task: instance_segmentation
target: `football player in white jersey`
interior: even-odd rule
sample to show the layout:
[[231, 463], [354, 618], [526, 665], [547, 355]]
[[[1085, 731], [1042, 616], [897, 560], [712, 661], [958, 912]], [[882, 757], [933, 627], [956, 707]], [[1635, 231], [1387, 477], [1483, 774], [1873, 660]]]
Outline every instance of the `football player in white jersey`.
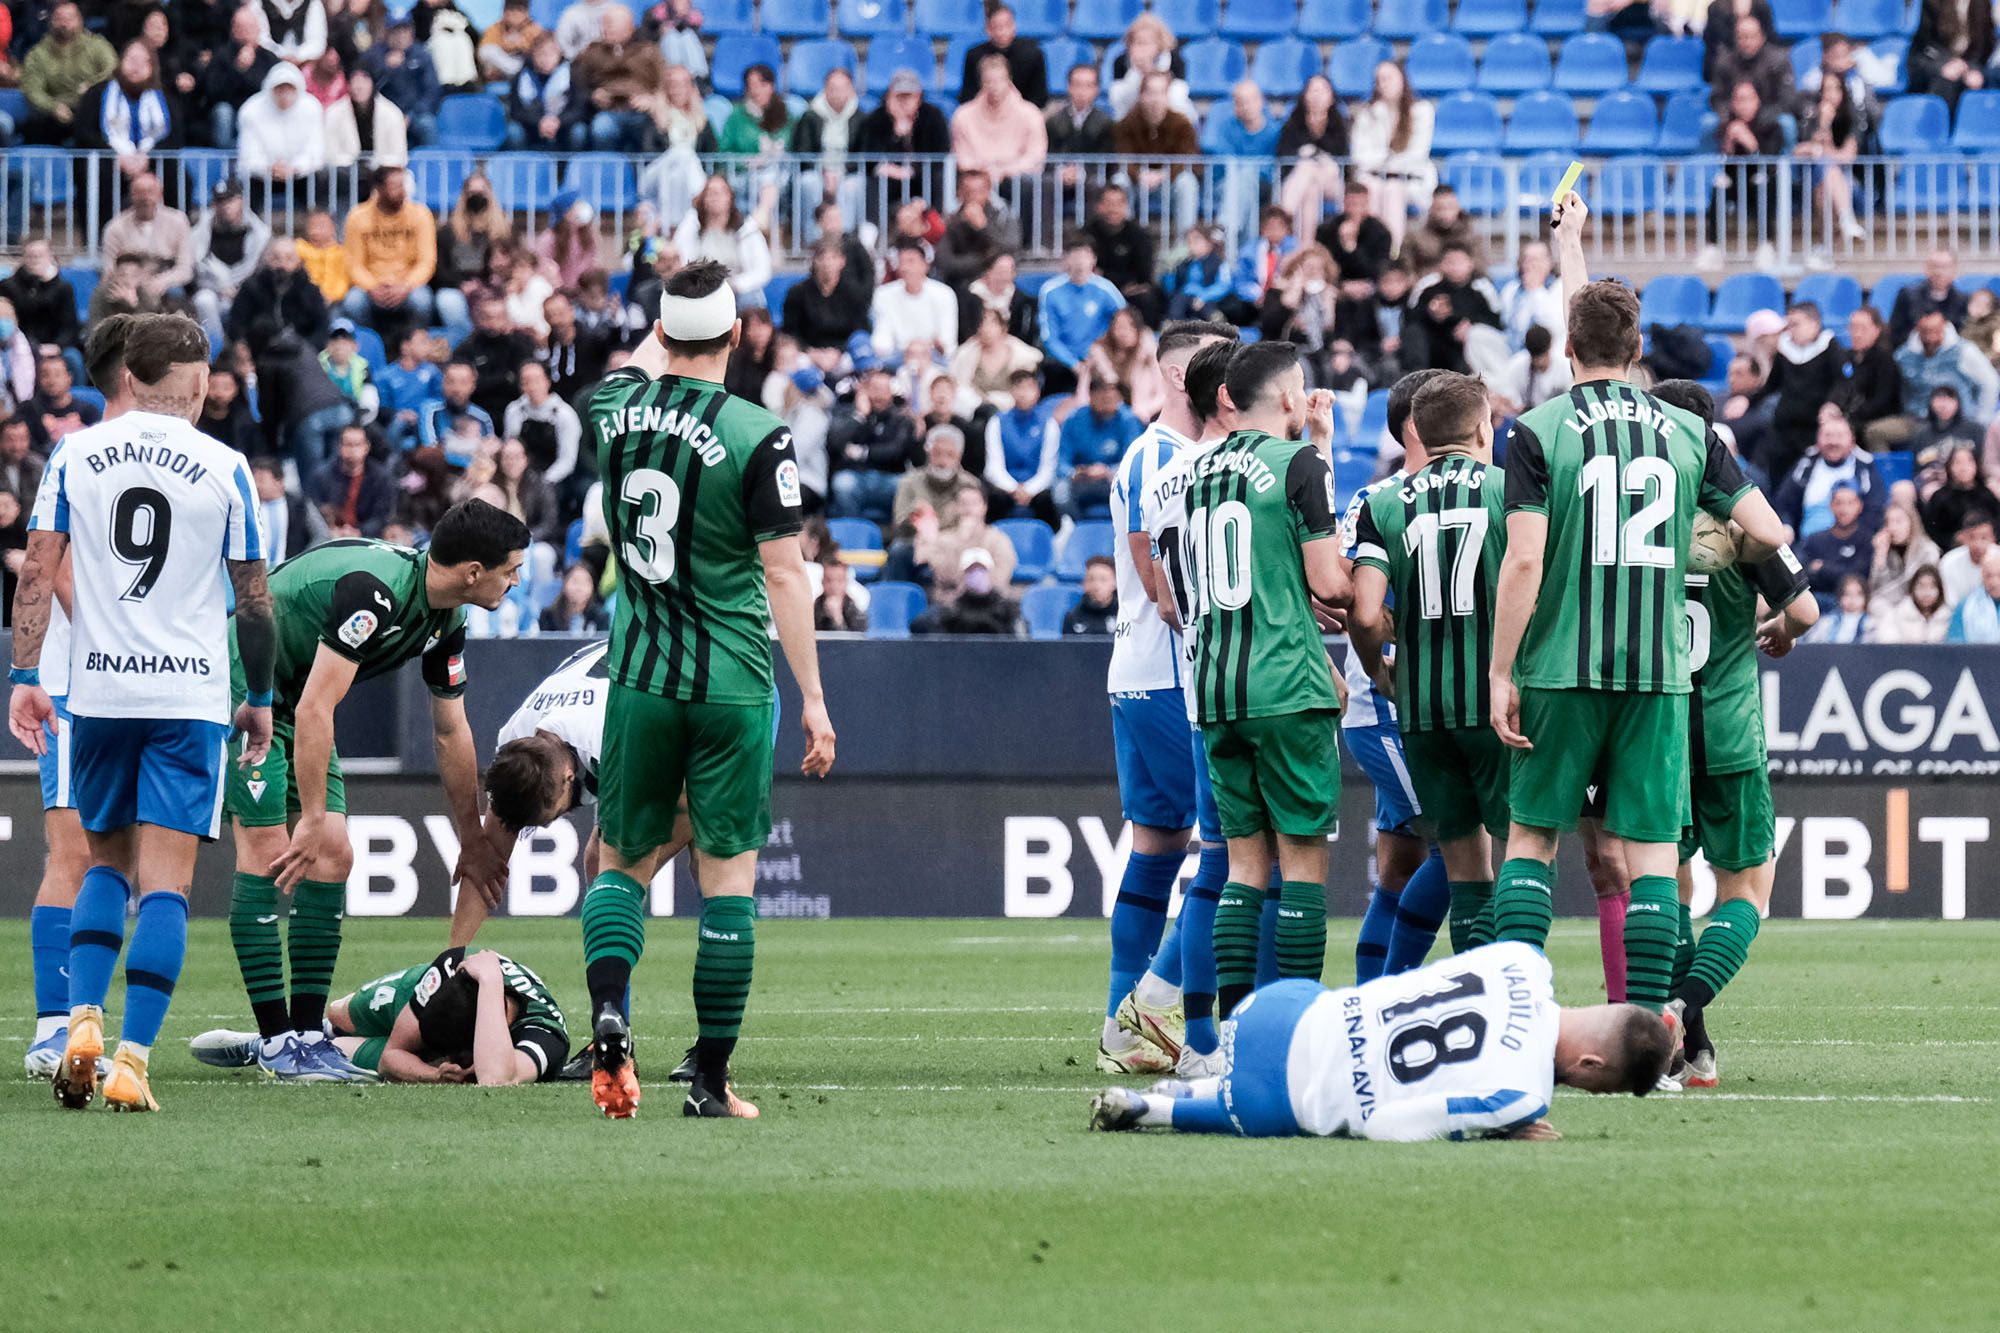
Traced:
[[[67, 1044], [69, 1005], [68, 968], [72, 911], [84, 875], [90, 866], [90, 853], [70, 790], [70, 717], [67, 707], [70, 655], [71, 566], [66, 557], [58, 570], [41, 657], [40, 680], [54, 707], [54, 719], [45, 726], [45, 749], [38, 758], [47, 857], [31, 914], [31, 945], [37, 1028], [23, 1060], [29, 1077], [51, 1079]], [[147, 315], [113, 314], [94, 323], [83, 347], [87, 373], [106, 400], [101, 420], [112, 421], [131, 409], [131, 395], [124, 371], [124, 344], [132, 326]]]
[[1532, 944], [1504, 941], [1423, 968], [1335, 991], [1301, 978], [1259, 989], [1237, 1007], [1225, 1047], [1227, 1070], [1217, 1078], [1163, 1084], [1151, 1093], [1113, 1087], [1093, 1099], [1091, 1127], [1102, 1131], [1160, 1127], [1250, 1137], [1320, 1135], [1402, 1142], [1487, 1137], [1560, 1138], [1545, 1119], [1556, 1083], [1593, 1093], [1647, 1095], [1668, 1063], [1673, 1039], [1662, 1017], [1632, 1004], [1563, 1008], [1555, 1003], [1549, 962]]
[[[1183, 386], [1186, 366], [1208, 344], [1234, 341], [1234, 330], [1205, 321], [1176, 321], [1163, 328], [1156, 353], [1168, 389], [1162, 414], [1130, 445], [1117, 470], [1110, 497], [1111, 521], [1123, 540], [1114, 543], [1118, 612], [1107, 683], [1111, 703], [1116, 764], [1123, 814], [1132, 826], [1131, 847], [1111, 916], [1110, 982], [1097, 1062], [1102, 1071], [1125, 1075], [1173, 1070], [1184, 1040], [1182, 925], [1162, 940], [1174, 886], [1184, 865], [1196, 813], [1195, 772], [1185, 733], [1186, 710], [1178, 648], [1154, 607], [1155, 568], [1147, 532], [1146, 500], [1160, 474], [1193, 445], [1200, 428]], [[1207, 858], [1189, 890], [1190, 897], [1219, 896], [1222, 883]]]
[[237, 635], [250, 693], [233, 720], [245, 736], [244, 763], [260, 763], [270, 743], [274, 624], [253, 487], [245, 458], [191, 426], [207, 392], [208, 344], [198, 325], [183, 316], [154, 316], [131, 328], [124, 354], [133, 410], [67, 437], [51, 459], [37, 497], [17, 602], [10, 730], [39, 755], [54, 707], [37, 674], [53, 587], [65, 549], [72, 549], [71, 789], [92, 856], [72, 913], [69, 1032], [53, 1086], [62, 1105], [81, 1110], [97, 1093], [104, 1007], [136, 882], [139, 896], [127, 962], [123, 1035], [102, 1092], [114, 1110], [156, 1111], [147, 1065], [186, 953], [188, 891], [200, 840], [219, 835], [231, 721], [229, 681], [219, 658], [229, 614], [224, 567], [235, 591]]

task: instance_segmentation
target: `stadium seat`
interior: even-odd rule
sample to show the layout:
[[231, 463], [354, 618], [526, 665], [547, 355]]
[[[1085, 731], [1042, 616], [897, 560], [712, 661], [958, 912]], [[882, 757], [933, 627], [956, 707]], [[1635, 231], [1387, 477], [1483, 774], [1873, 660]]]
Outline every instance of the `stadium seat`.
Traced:
[[1784, 291], [1776, 276], [1759, 272], [1732, 273], [1718, 287], [1705, 326], [1712, 332], [1740, 335], [1750, 314], [1763, 309], [1782, 311], [1786, 304]]
[[1410, 46], [1406, 56], [1405, 66], [1412, 89], [1418, 96], [1435, 98], [1472, 88], [1476, 70], [1470, 44], [1465, 38], [1454, 33], [1433, 32], [1416, 39]]
[[1624, 218], [1640, 216], [1658, 211], [1661, 194], [1663, 167], [1657, 163], [1613, 161], [1602, 168], [1590, 197], [1590, 205], [1593, 211], [1608, 217]]
[[1777, 37], [1786, 42], [1794, 42], [1807, 37], [1818, 37], [1831, 29], [1831, 0], [1773, 0], [1772, 9]]
[[1581, 141], [1581, 151], [1586, 155], [1607, 156], [1653, 152], [1657, 144], [1659, 129], [1654, 99], [1646, 94], [1621, 89], [1597, 100], [1589, 125]]
[[1906, 450], [1877, 450], [1872, 456], [1878, 477], [1885, 487], [1892, 488], [1900, 481], [1913, 481], [1915, 472], [1915, 455]]
[[1372, 37], [1363, 36], [1337, 44], [1327, 62], [1325, 71], [1339, 97], [1347, 99], [1365, 99], [1372, 95], [1375, 69], [1385, 60], [1391, 58], [1391, 52], [1386, 43]]
[[513, 212], [537, 212], [546, 208], [560, 189], [560, 174], [564, 159], [556, 155], [522, 152], [494, 154], [485, 164], [485, 169], [493, 184], [496, 197], [504, 207]]
[[904, 639], [910, 637], [910, 623], [927, 608], [927, 598], [924, 589], [917, 584], [899, 581], [878, 581], [870, 589], [867, 636], [871, 638]]
[[1714, 395], [1719, 397], [1726, 390], [1728, 366], [1735, 354], [1730, 339], [1710, 333], [1705, 339], [1709, 354], [1709, 364], [1706, 371], [1698, 380]]
[[1662, 115], [1659, 135], [1655, 151], [1662, 156], [1672, 158], [1690, 156], [1700, 151], [1703, 121], [1708, 111], [1706, 86], [1676, 93], [1668, 98]]
[[77, 401], [88, 405], [101, 414], [106, 406], [103, 394], [93, 387], [82, 384], [73, 384], [72, 395]]
[[1187, 43], [1178, 49], [1186, 68], [1189, 91], [1193, 97], [1218, 99], [1218, 105], [1226, 105], [1234, 84], [1243, 78], [1249, 64], [1243, 50], [1237, 42], [1222, 37], [1211, 37]]
[[1959, 212], [1970, 208], [1973, 198], [1964, 169], [1957, 163], [1915, 162], [1905, 164], [1899, 169], [1892, 185], [1893, 211], [1900, 216]]
[[1673, 167], [1659, 204], [1662, 214], [1673, 217], [1705, 217], [1709, 210], [1715, 175], [1712, 162], [1697, 161], [1677, 164]]
[[1843, 33], [1859, 40], [1871, 42], [1879, 38], [1896, 35], [1901, 31], [1905, 7], [1901, 0], [1834, 0], [1830, 30]]
[[[845, 40], [820, 38], [793, 42], [783, 74], [783, 86], [786, 92], [808, 98], [819, 93], [828, 73], [835, 69], [846, 69], [852, 76], [860, 68], [853, 44]], [[926, 64], [919, 67], [920, 73], [925, 69], [935, 69], [935, 59], [926, 51]]]
[[1818, 273], [1808, 275], [1800, 281], [1790, 298], [1795, 302], [1810, 301], [1819, 307], [1823, 323], [1844, 341], [1846, 323], [1849, 317], [1863, 302], [1863, 293], [1858, 280], [1846, 274]]
[[1346, 42], [1366, 38], [1373, 21], [1371, 0], [1315, 0], [1303, 7], [1296, 28], [1298, 35], [1316, 41]]
[[1559, 93], [1543, 92], [1528, 95], [1517, 100], [1506, 127], [1502, 150], [1511, 154], [1574, 151], [1578, 137], [1578, 127], [1572, 99]]
[[[879, 552], [885, 548], [879, 525], [865, 519], [829, 517], [827, 521], [829, 536], [843, 550]], [[853, 577], [860, 582], [872, 583], [880, 577], [881, 567], [873, 564], [855, 565], [852, 570]]]
[[570, 159], [564, 181], [566, 188], [575, 190], [601, 214], [609, 212], [616, 213], [634, 206], [640, 200], [631, 160], [615, 154], [583, 153]]
[[1879, 136], [1883, 154], [1891, 156], [1917, 156], [1938, 154], [1947, 150], [1950, 133], [1950, 121], [1947, 106], [1941, 98], [1926, 93], [1895, 98], [1884, 107]]
[[1552, 68], [1545, 39], [1521, 33], [1508, 33], [1496, 37], [1488, 43], [1480, 65], [1475, 86], [1480, 90], [1499, 96], [1513, 96], [1546, 89], [1552, 77]]
[[783, 67], [783, 51], [776, 37], [766, 33], [730, 33], [717, 39], [710, 63], [711, 84], [716, 94], [732, 99], [741, 96], [743, 89], [743, 73], [750, 65], [765, 64], [775, 71]]
[[1643, 92], [1663, 96], [1686, 90], [1707, 87], [1702, 71], [1703, 44], [1699, 38], [1687, 37], [1676, 38], [1662, 35], [1653, 37], [1646, 45], [1640, 67], [1632, 86]]
[[24, 126], [30, 113], [30, 106], [24, 93], [18, 87], [0, 89], [0, 115], [4, 115], [15, 122], [17, 127]]
[[465, 182], [475, 168], [474, 158], [465, 152], [430, 149], [421, 149], [410, 152], [409, 166], [413, 196], [441, 218], [450, 212]]
[[1054, 640], [1062, 638], [1062, 621], [1081, 599], [1081, 589], [1062, 585], [1049, 585], [1027, 589], [1021, 599], [1021, 612], [1032, 640]]
[[762, 33], [779, 38], [819, 38], [828, 36], [831, 18], [828, 0], [762, 0], [761, 25]]
[[1377, 450], [1387, 429], [1389, 390], [1377, 388], [1368, 395], [1355, 436], [1355, 446], [1360, 449]]
[[[1079, 64], [1096, 64], [1090, 44], [1065, 36], [1059, 36], [1042, 42], [1052, 97], [1060, 98], [1066, 89], [1069, 70]], [[957, 66], [947, 65], [947, 79], [957, 80], [962, 66], [962, 58]]]
[[71, 284], [75, 301], [77, 316], [80, 321], [87, 319], [89, 303], [99, 283], [101, 273], [97, 269], [78, 266], [64, 266], [59, 270], [60, 276]]
[[[178, 151], [174, 165], [181, 175], [183, 204], [191, 213], [196, 209], [207, 207], [214, 189], [220, 182], [235, 175], [236, 154], [230, 150], [194, 148], [184, 148]], [[161, 163], [163, 169], [169, 164]]]
[[[1572, 159], [1571, 151], [1535, 153], [1520, 161], [1516, 166], [1515, 185], [1517, 201], [1532, 201], [1538, 214], [1543, 208], [1542, 201], [1549, 200]], [[1589, 183], [1587, 177], [1583, 188], [1587, 189]]]
[[[1264, 41], [1291, 34], [1296, 26], [1298, 7], [1292, 0], [1229, 0], [1222, 16], [1219, 30], [1221, 35], [1247, 41]], [[1183, 35], [1189, 30], [1181, 28]]]
[[442, 149], [453, 149], [476, 152], [490, 152], [499, 149], [506, 142], [507, 116], [501, 100], [486, 93], [443, 97], [438, 104], [436, 133], [433, 146]]
[[[1021, 35], [1044, 41], [1063, 35], [1067, 26], [1068, 14], [1068, 0], [1017, 0], [1013, 6], [1018, 31]], [[1051, 64], [1050, 69], [1053, 77], [1055, 67]], [[983, 16], [980, 24], [983, 30]]]
[[1122, 37], [1129, 26], [1142, 10], [1141, 0], [1078, 0], [1066, 30], [1071, 36], [1097, 41], [1108, 41]]
[[[931, 92], [943, 91], [931, 42], [923, 36], [878, 36], [869, 42], [863, 77], [866, 95], [878, 98], [885, 94], [892, 77], [901, 69], [915, 70]], [[947, 63], [943, 79], [950, 91], [957, 92], [957, 81], [963, 65], [963, 49], [959, 49], [956, 59]], [[1059, 75], [1051, 65], [1050, 78], [1058, 89], [1067, 70]]]
[[[1177, 36], [1184, 54], [1187, 45], [1198, 37], [1215, 34], [1220, 23], [1220, 0], [1155, 0], [1150, 10]], [[1288, 24], [1271, 35], [1280, 35], [1291, 30]]]
[[754, 0], [704, 0], [700, 7], [702, 13], [701, 32], [707, 36], [719, 36], [726, 33], [743, 33], [755, 30]]
[[1448, 25], [1447, 0], [1418, 0], [1412, 4], [1387, 4], [1378, 10], [1373, 27], [1375, 36], [1392, 41], [1411, 41], [1423, 34], [1445, 30]]
[[381, 334], [371, 327], [359, 324], [355, 330], [356, 352], [366, 362], [373, 372], [379, 372], [390, 361]]
[[17, 146], [7, 149], [5, 156], [6, 174], [23, 182], [29, 204], [37, 206], [65, 205], [70, 202], [73, 191], [72, 155], [68, 150], [50, 147]]
[[930, 38], [946, 38], [971, 37], [976, 40], [983, 37], [984, 21], [984, 7], [980, 0], [917, 0], [914, 9], [915, 31]]
[[1106, 521], [1088, 520], [1075, 525], [1056, 562], [1054, 573], [1059, 581], [1070, 584], [1080, 584], [1087, 561], [1094, 556], [1112, 556], [1115, 536], [1112, 524]]
[[1867, 303], [1887, 320], [1893, 310], [1896, 299], [1905, 288], [1916, 286], [1926, 280], [1920, 273], [1899, 273], [1887, 275], [1878, 280], [1870, 290]]
[[1333, 451], [1331, 465], [1337, 511], [1344, 513], [1356, 492], [1373, 480], [1377, 466], [1378, 442], [1371, 442], [1364, 453], [1338, 448]]
[[1007, 535], [1015, 550], [1016, 560], [1013, 583], [1023, 585], [1037, 584], [1048, 576], [1054, 560], [1053, 534], [1046, 524], [1035, 518], [1009, 518], [1000, 520], [994, 525]]
[[1902, 95], [1906, 90], [1907, 64], [1910, 42], [1908, 38], [1896, 36], [1879, 38], [1869, 45], [1871, 53], [1891, 68], [1893, 73], [1875, 89], [1878, 99]]
[[1502, 137], [1503, 125], [1498, 105], [1490, 94], [1479, 92], [1458, 92], [1439, 100], [1436, 106], [1432, 145], [1433, 153], [1443, 155], [1488, 150]]
[[1967, 91], [1962, 94], [1957, 108], [1956, 123], [1951, 142], [1954, 148], [1964, 153], [1990, 153], [2000, 149], [2000, 90], [1983, 89]]
[[870, 37], [880, 35], [903, 35], [909, 32], [909, 16], [903, 0], [841, 0], [836, 14], [837, 30], [846, 37]]
[[553, 33], [567, 4], [567, 0], [530, 0], [530, 17], [538, 24]]
[[1452, 30], [1467, 37], [1492, 37], [1504, 34], [1522, 32], [1528, 21], [1527, 0], [1460, 0], [1452, 22]]
[[1552, 87], [1561, 93], [1598, 95], [1624, 87], [1627, 81], [1627, 59], [1623, 42], [1604, 33], [1585, 33], [1564, 42], [1556, 67]]
[[1583, 32], [1587, 23], [1586, 0], [1536, 0], [1530, 21], [1529, 32], [1546, 37], [1567, 37]]
[[1448, 157], [1440, 170], [1440, 180], [1455, 190], [1465, 211], [1476, 216], [1489, 216], [1506, 212], [1510, 202], [1506, 184], [1506, 168], [1502, 159], [1485, 152], [1465, 152]]
[[1284, 37], [1260, 45], [1251, 63], [1250, 77], [1258, 83], [1268, 97], [1289, 100], [1297, 97], [1310, 76], [1320, 71], [1320, 56], [1313, 45], [1297, 37]]
[[1647, 283], [1641, 293], [1640, 326], [1646, 330], [1656, 326], [1705, 325], [1709, 302], [1709, 292], [1703, 280], [1691, 274], [1663, 274]]
[[1818, 36], [1799, 41], [1790, 48], [1789, 55], [1793, 71], [1795, 84], [1804, 84], [1814, 70], [1821, 66], [1822, 46]]

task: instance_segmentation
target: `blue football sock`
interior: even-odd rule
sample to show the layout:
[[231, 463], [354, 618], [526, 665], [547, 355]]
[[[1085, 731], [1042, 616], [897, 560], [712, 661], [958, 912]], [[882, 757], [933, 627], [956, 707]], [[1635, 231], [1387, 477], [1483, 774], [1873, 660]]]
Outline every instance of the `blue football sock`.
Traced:
[[1176, 1131], [1201, 1133], [1236, 1134], [1237, 1130], [1228, 1118], [1220, 1093], [1205, 1096], [1175, 1099], [1171, 1111], [1173, 1127]]
[[1401, 891], [1390, 941], [1386, 969], [1387, 973], [1400, 973], [1422, 965], [1449, 911], [1451, 889], [1440, 851], [1433, 850]]
[[1396, 918], [1398, 895], [1378, 886], [1372, 891], [1367, 909], [1360, 924], [1355, 950], [1356, 984], [1361, 984], [1383, 975], [1386, 968], [1390, 942]]
[[107, 866], [93, 866], [85, 875], [72, 912], [69, 999], [72, 1008], [79, 1005], [104, 1006], [119, 951], [124, 943], [125, 916], [131, 889], [123, 874]]
[[1274, 859], [1261, 915], [1256, 984], [1259, 987], [1271, 984], [1280, 978], [1275, 941], [1281, 895], [1281, 871]]
[[1199, 872], [1186, 891], [1180, 916], [1183, 1000], [1186, 1014], [1185, 1043], [1201, 1054], [1213, 1053], [1220, 1043], [1213, 1011], [1217, 987], [1214, 945], [1214, 923], [1221, 887], [1227, 876], [1226, 850], [1221, 847], [1203, 847]]
[[1167, 928], [1167, 934], [1149, 965], [1148, 972], [1176, 990], [1181, 987], [1183, 974], [1183, 950], [1181, 917], [1176, 917]]
[[1148, 966], [1161, 941], [1173, 885], [1184, 860], [1184, 855], [1155, 855], [1133, 851], [1129, 856], [1111, 917], [1111, 962], [1106, 1017], [1112, 1017]]
[[37, 1017], [67, 1016], [69, 1009], [69, 982], [67, 974], [71, 944], [71, 911], [70, 907], [34, 906], [31, 912], [31, 944], [34, 990]]
[[182, 894], [169, 890], [147, 893], [140, 900], [127, 958], [127, 996], [121, 1036], [123, 1040], [151, 1048], [159, 1035], [174, 987], [185, 961], [188, 927], [188, 902]]

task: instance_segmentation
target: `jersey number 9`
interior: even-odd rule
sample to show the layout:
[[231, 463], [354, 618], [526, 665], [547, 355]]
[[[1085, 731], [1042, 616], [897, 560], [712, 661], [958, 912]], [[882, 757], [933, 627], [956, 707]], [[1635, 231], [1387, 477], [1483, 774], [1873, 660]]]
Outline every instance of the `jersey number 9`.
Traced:
[[139, 571], [120, 600], [136, 602], [144, 600], [153, 589], [165, 567], [171, 540], [172, 512], [167, 498], [155, 489], [141, 486], [122, 491], [114, 502], [111, 529], [111, 544], [115, 555], [124, 563], [139, 566]]

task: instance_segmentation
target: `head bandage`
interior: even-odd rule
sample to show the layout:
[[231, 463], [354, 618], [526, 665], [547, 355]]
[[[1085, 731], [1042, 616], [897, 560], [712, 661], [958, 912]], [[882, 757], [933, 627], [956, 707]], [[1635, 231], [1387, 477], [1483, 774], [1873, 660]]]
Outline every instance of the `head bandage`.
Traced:
[[709, 294], [698, 298], [667, 295], [662, 297], [660, 319], [662, 330], [668, 338], [683, 342], [698, 342], [727, 335], [736, 320], [737, 311], [734, 293], [726, 283]]

